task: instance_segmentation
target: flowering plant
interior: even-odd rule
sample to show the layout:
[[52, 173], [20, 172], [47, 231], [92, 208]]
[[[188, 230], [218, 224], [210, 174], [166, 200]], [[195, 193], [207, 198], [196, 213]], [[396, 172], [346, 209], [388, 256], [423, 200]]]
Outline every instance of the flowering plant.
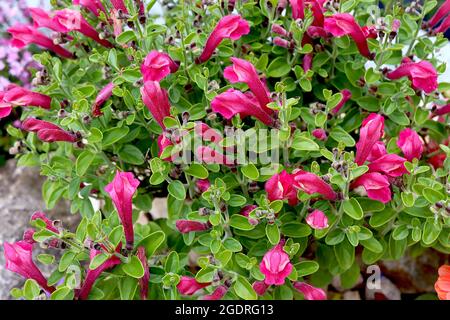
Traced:
[[[71, 200], [70, 212], [82, 216], [76, 230], [65, 229], [63, 221], [51, 221], [42, 213], [34, 214], [22, 241], [5, 245], [6, 268], [28, 278], [24, 288], [12, 290], [15, 297], [37, 298], [41, 289], [52, 299], [266, 299], [324, 299], [332, 297], [332, 278], [338, 277], [343, 288], [354, 286], [367, 266], [431, 248], [446, 254], [450, 253], [449, 146], [448, 103], [446, 99], [450, 84], [437, 80], [446, 67], [435, 53], [448, 42], [441, 34], [448, 26], [450, 0], [438, 8], [436, 0], [402, 5], [392, 1], [381, 1], [387, 5], [381, 9], [370, 0], [164, 1], [162, 18], [151, 13], [156, 1], [128, 0], [61, 0], [49, 12], [32, 8], [33, 25], [11, 25], [12, 46], [23, 47], [33, 43], [46, 51], [33, 57], [47, 70], [37, 90], [12, 87], [0, 93], [0, 115], [8, 115], [14, 108], [23, 107], [20, 128], [10, 127], [7, 132], [24, 143], [17, 157], [20, 165], [39, 166], [46, 179], [41, 193], [49, 210], [62, 198]], [[38, 261], [55, 266], [46, 284], [30, 253], [36, 244], [64, 252], [58, 262], [52, 254], [38, 255]], [[164, 202], [163, 217], [158, 217], [156, 203]], [[445, 285], [439, 284], [439, 297], [447, 297]]]

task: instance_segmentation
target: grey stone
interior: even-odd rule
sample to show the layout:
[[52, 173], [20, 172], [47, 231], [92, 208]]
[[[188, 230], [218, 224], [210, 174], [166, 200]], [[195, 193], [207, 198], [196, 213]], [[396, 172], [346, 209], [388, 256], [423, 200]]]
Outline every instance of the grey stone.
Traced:
[[[16, 167], [16, 161], [9, 160], [6, 165], [0, 168], [0, 299], [10, 299], [10, 290], [15, 287], [20, 287], [24, 281], [20, 276], [10, 271], [5, 269], [5, 264], [3, 246], [3, 242], [13, 242], [21, 240], [24, 231], [29, 227], [28, 223], [31, 215], [36, 211], [44, 211], [50, 219], [57, 219], [61, 220], [64, 227], [69, 228], [75, 225], [79, 219], [77, 215], [71, 215], [69, 209], [68, 204], [64, 201], [60, 201], [56, 207], [51, 211], [45, 210], [45, 205], [42, 199], [41, 192], [41, 186], [46, 178], [39, 176], [39, 168], [20, 167]], [[46, 276], [50, 274], [51, 268], [41, 265], [38, 261], [36, 263]], [[42, 253], [41, 249], [36, 245], [36, 251]], [[55, 250], [46, 253], [55, 254]]]

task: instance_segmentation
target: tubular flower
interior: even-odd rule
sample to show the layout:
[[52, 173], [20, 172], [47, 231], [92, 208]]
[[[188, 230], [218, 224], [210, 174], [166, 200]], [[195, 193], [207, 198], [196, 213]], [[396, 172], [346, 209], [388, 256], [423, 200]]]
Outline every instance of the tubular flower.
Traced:
[[177, 286], [178, 291], [183, 295], [192, 295], [196, 293], [197, 291], [202, 289], [210, 285], [212, 283], [199, 283], [195, 278], [187, 276], [182, 276]]
[[446, 0], [436, 12], [431, 19], [427, 21], [427, 25], [430, 27], [435, 27], [443, 18], [449, 14], [450, 10], [450, 0]]
[[265, 184], [265, 190], [270, 201], [281, 200], [288, 200], [289, 205], [294, 206], [298, 203], [297, 191], [294, 187], [294, 180], [290, 174], [283, 170], [282, 172], [271, 177]]
[[103, 104], [112, 96], [112, 93], [115, 86], [112, 82], [107, 85], [101, 90], [96, 98], [95, 102], [92, 107], [92, 116], [94, 117], [98, 117], [102, 115], [103, 114], [101, 110], [100, 109]]
[[[50, 220], [46, 216], [43, 212], [35, 212], [31, 217], [30, 221], [34, 221], [38, 219], [42, 220], [45, 224], [46, 225], [46, 229], [59, 234], [59, 230], [54, 226], [54, 221]], [[33, 237], [35, 231], [33, 228], [29, 228], [24, 232], [23, 239], [24, 241], [29, 243], [32, 244], [36, 243], [36, 242]], [[57, 238], [51, 238], [50, 240], [46, 242], [49, 247], [54, 247], [54, 248], [58, 247], [59, 241]]]
[[356, 179], [351, 185], [352, 189], [362, 186], [370, 199], [377, 200], [381, 202], [386, 203], [390, 201], [391, 199], [390, 183], [387, 177], [377, 172], [369, 172], [371, 173], [366, 173]]
[[40, 8], [30, 8], [28, 9], [30, 13], [34, 23], [34, 27], [39, 28], [47, 28], [54, 31], [59, 32], [65, 32], [66, 28], [62, 25], [60, 24], [51, 17], [51, 13], [48, 12]]
[[78, 136], [71, 132], [66, 131], [59, 127], [49, 122], [32, 118], [27, 118], [22, 124], [22, 129], [26, 131], [33, 132], [37, 133], [38, 138], [42, 141], [47, 142], [69, 142], [73, 143], [78, 140]]
[[230, 288], [224, 285], [220, 285], [214, 290], [212, 294], [203, 296], [202, 299], [203, 300], [220, 300], [228, 291], [229, 289]]
[[362, 165], [368, 157], [372, 151], [373, 147], [379, 140], [382, 136], [384, 132], [384, 117], [378, 114], [372, 113], [363, 121], [360, 131], [360, 136], [359, 140], [356, 145], [356, 154], [355, 161], [358, 165]]
[[342, 98], [338, 104], [332, 109], [332, 111], [334, 114], [338, 113], [345, 104], [352, 96], [351, 90], [345, 89], [341, 91], [342, 97]]
[[34, 92], [16, 85], [14, 85], [4, 93], [3, 97], [3, 101], [10, 104], [17, 106], [29, 106], [40, 107], [46, 109], [50, 109], [51, 103], [51, 97], [40, 93]]
[[260, 264], [260, 270], [265, 276], [264, 281], [266, 285], [283, 285], [286, 279], [292, 271], [293, 267], [292, 263], [290, 261], [289, 256], [283, 249], [283, 244], [279, 243], [265, 254]]
[[147, 107], [150, 112], [161, 128], [165, 129], [165, 126], [163, 122], [163, 119], [170, 116], [170, 105], [167, 92], [165, 89], [161, 88], [159, 82], [155, 81], [147, 81], [141, 89], [141, 95], [144, 103]]
[[327, 139], [327, 135], [325, 130], [320, 128], [316, 129], [315, 128], [312, 132], [312, 135], [317, 139], [323, 141]]
[[11, 45], [18, 48], [23, 48], [28, 45], [33, 44], [44, 48], [49, 50], [62, 57], [71, 59], [75, 57], [71, 52], [60, 46], [54, 44], [53, 40], [49, 38], [40, 32], [35, 28], [31, 26], [22, 24], [17, 24], [7, 29], [7, 32], [11, 34], [12, 38]]
[[141, 67], [141, 72], [143, 76], [144, 83], [148, 81], [160, 81], [165, 78], [168, 74], [176, 72], [180, 66], [174, 62], [168, 54], [154, 50], [153, 49], [146, 57]]
[[336, 200], [337, 195], [330, 185], [328, 184], [315, 174], [298, 169], [297, 169], [292, 173], [294, 182], [294, 187], [297, 188], [310, 195], [316, 193], [321, 194], [325, 199], [330, 200]]
[[374, 161], [387, 154], [385, 144], [381, 141], [377, 141], [372, 148], [372, 149], [368, 157], [367, 156], [367, 160], [371, 162]]
[[436, 33], [445, 33], [450, 27], [450, 16], [449, 14], [437, 28], [433, 30], [435, 34]]
[[271, 30], [272, 32], [284, 37], [288, 36], [288, 33], [286, 29], [282, 26], [278, 24], [273, 24], [271, 28]]
[[148, 290], [150, 275], [147, 258], [144, 247], [140, 246], [137, 250], [137, 256], [140, 261], [141, 262], [144, 269], [144, 275], [139, 280], [140, 290], [140, 294], [141, 300], [147, 300], [148, 294]]
[[117, 171], [113, 181], [106, 186], [105, 190], [110, 196], [118, 212], [118, 214], [123, 226], [126, 240], [126, 250], [132, 250], [134, 243], [134, 236], [132, 216], [132, 199], [140, 183], [131, 172], [123, 172]]
[[386, 76], [388, 79], [395, 80], [404, 77], [408, 77], [411, 82], [412, 89], [421, 90], [428, 94], [436, 90], [438, 86], [437, 79], [437, 73], [434, 67], [430, 62], [426, 61], [414, 62], [408, 58], [403, 58], [401, 65], [396, 69], [388, 73]]
[[256, 293], [260, 296], [264, 295], [267, 290], [270, 286], [268, 285], [263, 281], [255, 281], [252, 285], [253, 288]]
[[211, 107], [213, 111], [219, 113], [226, 119], [232, 119], [237, 113], [242, 119], [251, 115], [267, 125], [273, 125], [274, 120], [266, 110], [267, 109], [262, 108], [253, 94], [249, 93], [242, 93], [241, 91], [233, 89], [228, 89], [228, 90], [216, 96], [211, 102]]
[[325, 291], [319, 288], [314, 287], [304, 282], [294, 282], [293, 286], [296, 289], [304, 295], [305, 300], [327, 300], [327, 297]]
[[198, 189], [200, 193], [202, 193], [208, 190], [211, 185], [211, 184], [208, 179], [198, 179], [200, 180], [196, 180], [195, 184], [197, 189]]
[[100, 0], [73, 0], [73, 5], [79, 5], [84, 7], [93, 13], [94, 15], [99, 16], [100, 11], [101, 12], [104, 12], [106, 15], [106, 11]]
[[321, 211], [316, 209], [306, 217], [306, 223], [314, 229], [320, 230], [323, 229], [328, 228], [328, 219], [326, 215]]
[[65, 32], [69, 32], [74, 31], [79, 32], [85, 36], [90, 38], [101, 45], [108, 48], [112, 48], [114, 46], [108, 41], [100, 38], [98, 33], [84, 18], [79, 11], [68, 9], [62, 9], [54, 12], [54, 21], [61, 25], [65, 28]]
[[324, 29], [331, 34], [336, 37], [341, 37], [347, 35], [353, 39], [357, 46], [360, 53], [365, 57], [369, 59], [373, 59], [373, 54], [370, 53], [368, 46], [366, 37], [362, 29], [355, 19], [351, 14], [347, 13], [337, 13], [325, 18], [324, 25]]
[[210, 229], [210, 225], [211, 224], [202, 222], [190, 220], [177, 220], [176, 223], [176, 227], [180, 233], [185, 233], [200, 231], [204, 231]]
[[208, 146], [199, 146], [196, 151], [196, 156], [198, 160], [203, 162], [207, 164], [217, 164], [230, 166], [234, 164], [234, 160], [226, 155], [223, 154]]
[[450, 104], [448, 104], [444, 106], [441, 106], [434, 111], [433, 112], [434, 115], [439, 116], [445, 115], [449, 113], [450, 113]]
[[113, 6], [116, 10], [120, 10], [124, 13], [128, 14], [128, 10], [123, 0], [112, 0], [110, 1]]
[[[121, 261], [116, 255], [112, 255], [107, 260], [95, 269], [91, 270], [90, 268], [88, 271], [83, 284], [80, 290], [78, 291], [77, 296], [79, 300], [85, 300], [87, 299], [92, 288], [95, 282], [98, 278], [104, 271], [113, 267], [121, 263]], [[90, 251], [90, 259], [92, 262], [93, 258], [104, 251], [100, 250], [92, 249]], [[121, 244], [116, 248], [116, 252], [120, 252]]]
[[32, 279], [36, 281], [43, 289], [49, 293], [51, 293], [56, 289], [52, 286], [48, 286], [46, 278], [42, 274], [38, 267], [35, 264], [32, 259], [32, 251], [33, 245], [24, 241], [17, 241], [19, 242], [12, 243], [4, 242], [3, 247], [4, 251], [5, 263], [5, 269], [9, 270], [18, 274], [22, 276], [27, 279]]
[[412, 161], [415, 158], [420, 159], [422, 155], [423, 149], [423, 142], [417, 132], [409, 128], [404, 128], [400, 133], [397, 142], [398, 147], [401, 149], [405, 157], [408, 161]]
[[223, 17], [222, 17], [214, 29], [209, 36], [202, 53], [198, 59], [197, 63], [202, 63], [210, 59], [215, 50], [224, 39], [229, 38], [232, 40], [236, 40], [240, 39], [243, 35], [247, 35], [250, 31], [250, 27], [247, 21], [239, 15], [228, 15]]
[[398, 177], [409, 172], [406, 169], [404, 164], [406, 159], [395, 154], [386, 154], [377, 159], [373, 161], [368, 165], [370, 172], [379, 172], [384, 174], [389, 177]]
[[301, 19], [305, 18], [304, 17], [305, 1], [303, 0], [289, 0], [292, 10], [292, 16], [294, 20]]
[[438, 272], [439, 276], [435, 284], [435, 289], [437, 293], [440, 300], [450, 300], [450, 265], [443, 265], [439, 268]]
[[224, 71], [224, 77], [232, 83], [242, 82], [247, 84], [250, 90], [251, 90], [258, 101], [262, 109], [271, 115], [274, 112], [266, 106], [271, 102], [269, 95], [270, 95], [269, 91], [265, 85], [261, 80], [254, 66], [249, 62], [240, 58], [232, 57], [231, 60], [233, 65], [226, 67]]

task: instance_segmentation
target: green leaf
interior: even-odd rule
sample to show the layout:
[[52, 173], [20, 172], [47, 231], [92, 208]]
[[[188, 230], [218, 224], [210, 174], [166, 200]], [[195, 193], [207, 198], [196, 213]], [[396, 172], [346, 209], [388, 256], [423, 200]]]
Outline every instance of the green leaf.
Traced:
[[91, 261], [89, 265], [89, 269], [91, 270], [95, 270], [97, 268], [107, 260], [110, 258], [110, 255], [103, 253], [99, 253], [101, 254], [96, 255]]
[[236, 194], [232, 194], [227, 202], [228, 205], [232, 207], [240, 207], [244, 205], [247, 201], [247, 199], [243, 196]]
[[118, 127], [107, 130], [104, 134], [103, 141], [103, 145], [104, 147], [109, 146], [117, 142], [128, 134], [129, 131], [129, 127], [125, 126], [126, 127]]
[[383, 247], [380, 242], [373, 237], [366, 240], [360, 240], [360, 243], [366, 248], [371, 251], [375, 253], [380, 253], [383, 251]]
[[124, 146], [119, 150], [118, 155], [124, 162], [136, 165], [140, 165], [144, 163], [145, 159], [144, 155], [143, 154], [136, 146], [129, 144], [128, 144]]
[[208, 171], [203, 165], [194, 163], [192, 164], [184, 170], [184, 172], [190, 175], [200, 179], [205, 179], [208, 177], [209, 173]]
[[40, 288], [36, 281], [32, 279], [27, 279], [24, 285], [23, 292], [23, 294], [27, 300], [32, 300], [36, 298], [39, 294], [40, 292]]
[[207, 268], [203, 268], [199, 271], [197, 273], [195, 277], [197, 281], [201, 283], [205, 283], [212, 282], [215, 274], [216, 273], [216, 269], [210, 266], [205, 267]]
[[334, 139], [336, 142], [340, 142], [344, 143], [345, 146], [350, 147], [354, 147], [356, 143], [352, 136], [346, 132], [343, 128], [337, 126], [332, 129], [330, 133], [330, 137]]
[[281, 233], [285, 235], [286, 236], [296, 238], [306, 237], [310, 235], [311, 234], [311, 230], [309, 226], [305, 224], [297, 222], [290, 222], [282, 225], [281, 229]]
[[242, 246], [240, 242], [237, 240], [233, 238], [227, 238], [223, 243], [223, 245], [226, 249], [231, 251], [232, 252], [238, 252], [242, 250]]
[[165, 235], [163, 231], [157, 231], [152, 233], [140, 241], [136, 246], [137, 247], [143, 246], [145, 249], [147, 258], [149, 258], [153, 256], [153, 255], [160, 246], [164, 241], [165, 239]]
[[376, 228], [381, 226], [385, 224], [391, 220], [396, 216], [396, 211], [391, 208], [387, 208], [383, 210], [383, 211], [375, 213], [370, 217], [369, 223], [371, 226]]
[[242, 174], [251, 180], [257, 180], [259, 177], [259, 172], [255, 165], [251, 163], [250, 163], [242, 167], [241, 168]]
[[425, 223], [423, 228], [422, 239], [425, 244], [428, 245], [432, 244], [439, 236], [442, 230], [442, 225], [438, 222], [436, 222], [434, 218], [428, 218]]
[[434, 204], [440, 201], [445, 199], [445, 197], [442, 193], [431, 188], [424, 188], [422, 192], [422, 193], [426, 200], [432, 204]]
[[310, 275], [318, 271], [319, 268], [319, 264], [315, 261], [310, 260], [306, 261], [302, 261], [298, 263], [297, 262], [294, 266], [297, 271], [297, 275], [298, 277], [302, 277]]
[[186, 197], [186, 191], [184, 186], [182, 182], [178, 180], [174, 180], [169, 184], [168, 188], [168, 192], [175, 198], [179, 200], [184, 200]]
[[235, 214], [231, 216], [230, 221], [230, 226], [237, 229], [247, 231], [251, 230], [255, 228], [255, 226], [249, 223], [248, 218], [239, 214]]
[[344, 239], [340, 244], [333, 246], [336, 259], [340, 267], [345, 270], [349, 269], [352, 265], [355, 259], [355, 249], [348, 240]]
[[167, 273], [177, 273], [180, 267], [180, 263], [178, 254], [176, 251], [172, 251], [168, 256], [165, 262], [164, 268]]
[[84, 150], [77, 158], [76, 163], [76, 172], [79, 177], [83, 176], [86, 172], [90, 166], [95, 157], [95, 154], [94, 154], [88, 150]]
[[257, 295], [250, 283], [249, 283], [247, 279], [240, 275], [239, 275], [234, 283], [233, 288], [236, 294], [236, 295], [245, 300], [257, 300]]
[[122, 270], [128, 275], [134, 278], [138, 279], [143, 277], [144, 275], [144, 269], [141, 262], [137, 256], [132, 256], [129, 262], [125, 264], [122, 265]]
[[328, 245], [334, 245], [338, 244], [343, 241], [345, 237], [345, 233], [343, 230], [339, 229], [334, 229], [326, 235], [325, 242]]
[[64, 286], [55, 290], [51, 295], [50, 299], [53, 300], [73, 300], [74, 294], [73, 290], [66, 286]]
[[116, 42], [123, 45], [124, 44], [126, 44], [134, 40], [136, 40], [136, 36], [133, 30], [128, 30], [121, 33], [121, 34], [116, 37]]
[[320, 148], [318, 144], [311, 139], [308, 138], [300, 135], [299, 134], [295, 134], [291, 146], [293, 149], [303, 151], [316, 151], [320, 150]]
[[362, 219], [364, 214], [362, 209], [360, 205], [356, 199], [354, 198], [350, 198], [352, 199], [345, 200], [342, 205], [343, 205], [344, 212], [352, 218], [356, 220], [358, 220]]
[[278, 78], [286, 75], [290, 72], [291, 68], [291, 67], [287, 62], [286, 58], [284, 57], [279, 57], [275, 59], [269, 64], [269, 65], [266, 71], [267, 76], [269, 77], [273, 77]]
[[266, 226], [266, 234], [269, 241], [272, 245], [275, 245], [279, 243], [280, 239], [280, 232], [278, 227], [275, 223], [271, 224], [267, 223]]
[[134, 278], [130, 277], [124, 277], [120, 278], [118, 286], [119, 290], [120, 298], [122, 300], [132, 300], [135, 296], [138, 285], [138, 280]]

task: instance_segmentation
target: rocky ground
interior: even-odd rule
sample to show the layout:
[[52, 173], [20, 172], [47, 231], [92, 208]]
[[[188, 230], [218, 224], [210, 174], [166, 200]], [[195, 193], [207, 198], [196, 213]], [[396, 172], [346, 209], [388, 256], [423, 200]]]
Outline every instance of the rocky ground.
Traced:
[[[45, 206], [41, 196], [41, 186], [44, 180], [39, 174], [39, 170], [35, 168], [16, 167], [15, 160], [9, 160], [4, 166], [0, 167], [0, 245], [5, 241], [10, 242], [20, 240], [24, 231], [27, 227], [31, 214], [36, 211], [44, 211]], [[22, 278], [4, 268], [5, 263], [3, 251], [3, 247], [0, 246], [0, 299], [7, 299], [10, 297], [9, 293], [11, 288], [21, 286], [23, 282]], [[53, 219], [60, 219], [66, 227], [74, 224], [77, 218], [69, 213], [68, 205], [64, 202], [60, 202], [53, 211], [47, 212], [49, 217]], [[40, 265], [44, 272], [49, 271]]]

